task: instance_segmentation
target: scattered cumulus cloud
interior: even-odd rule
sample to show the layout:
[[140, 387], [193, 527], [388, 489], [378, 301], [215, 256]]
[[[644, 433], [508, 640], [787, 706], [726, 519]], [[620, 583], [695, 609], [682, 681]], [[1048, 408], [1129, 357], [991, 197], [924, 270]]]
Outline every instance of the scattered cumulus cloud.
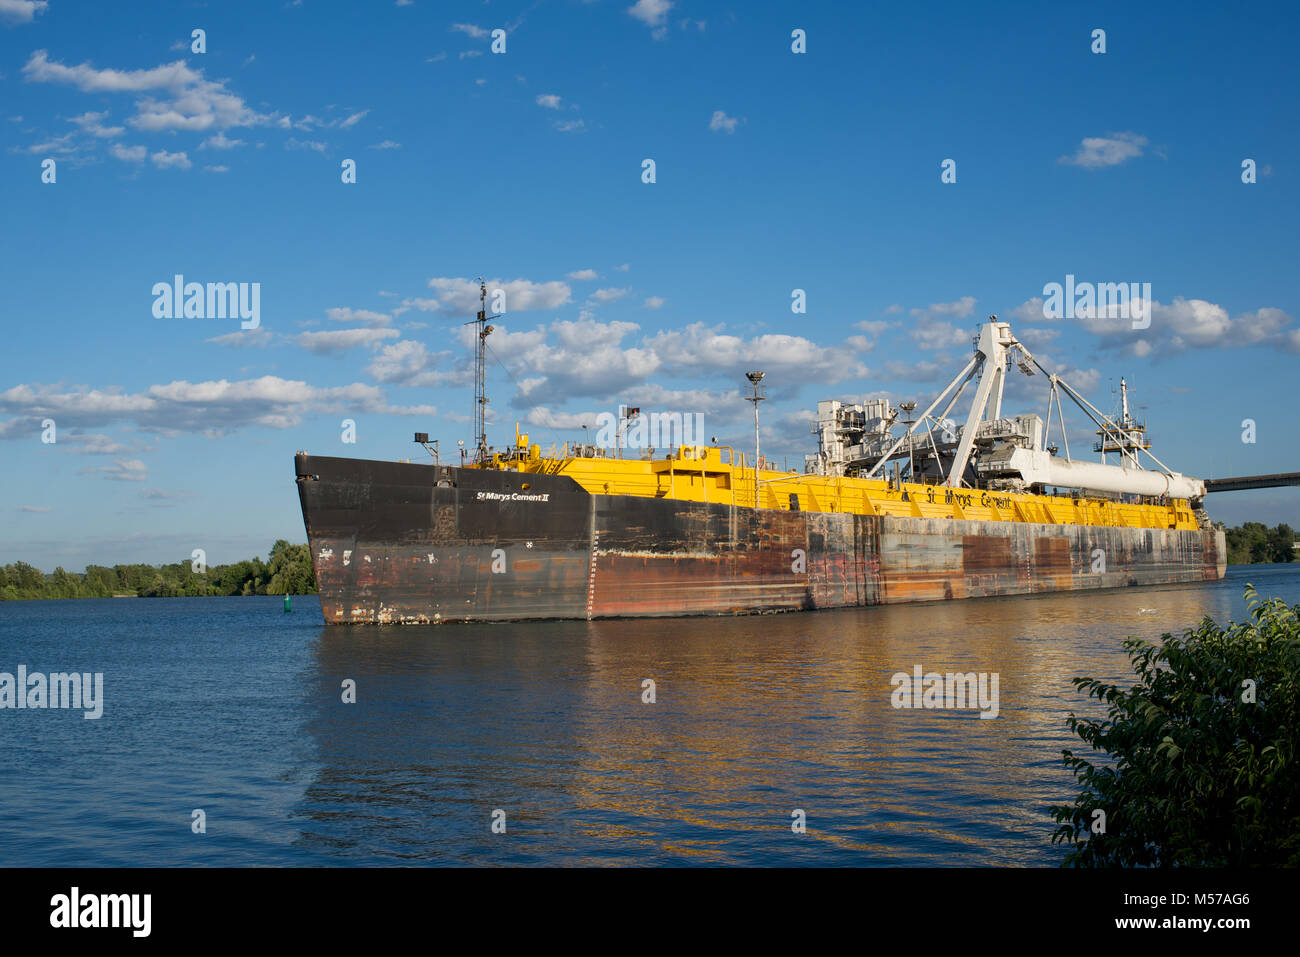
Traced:
[[295, 341], [302, 348], [315, 354], [322, 355], [344, 352], [360, 346], [372, 348], [384, 340], [398, 338], [400, 334], [397, 330], [386, 328], [356, 328], [352, 329], [305, 332], [298, 335]]
[[205, 342], [232, 348], [264, 347], [272, 343], [273, 337], [268, 330], [261, 328], [251, 330], [240, 330], [206, 339]]
[[[571, 301], [571, 289], [566, 283], [556, 281], [536, 283], [523, 279], [507, 281], [495, 279], [486, 282], [490, 304], [494, 289], [505, 290], [507, 312], [553, 309]], [[465, 278], [439, 278], [429, 279], [428, 286], [435, 291], [435, 297], [429, 302], [437, 304], [430, 311], [453, 315], [476, 315], [480, 304], [479, 283]]]
[[664, 25], [667, 15], [674, 5], [673, 0], [638, 0], [635, 4], [627, 9], [628, 14], [650, 27], [658, 38], [663, 35], [660, 30]]
[[111, 465], [84, 468], [79, 470], [79, 474], [96, 474], [108, 479], [119, 481], [145, 481], [148, 476], [148, 465], [139, 459], [116, 458]]
[[163, 150], [150, 154], [150, 161], [157, 167], [161, 169], [171, 168], [188, 169], [193, 165], [184, 151], [173, 153]]
[[1073, 156], [1063, 156], [1058, 159], [1058, 163], [1092, 169], [1114, 166], [1142, 155], [1143, 148], [1148, 144], [1148, 138], [1128, 131], [1123, 133], [1110, 133], [1105, 137], [1085, 137]]
[[334, 387], [317, 387], [300, 380], [289, 380], [269, 375], [253, 379], [192, 382], [182, 380], [152, 386], [133, 394], [117, 388], [61, 390], [51, 385], [18, 385], [0, 393], [0, 414], [17, 414], [18, 429], [0, 428], [0, 438], [14, 438], [39, 433], [40, 419], [52, 416], [63, 426], [83, 428], [114, 422], [131, 422], [140, 430], [163, 435], [198, 434], [213, 438], [252, 426], [287, 428], [298, 425], [307, 415], [332, 414], [342, 411], [395, 415], [433, 415], [437, 410], [430, 406], [391, 406], [378, 386], [360, 383]]
[[224, 131], [219, 131], [218, 133], [204, 140], [199, 147], [201, 149], [210, 149], [227, 150], [236, 148], [245, 145], [245, 141], [237, 139], [231, 139], [226, 136]]
[[947, 317], [962, 319], [970, 317], [977, 300], [972, 296], [965, 296], [953, 302], [932, 304], [924, 308], [914, 308], [909, 312], [912, 319], [907, 333], [921, 349], [940, 349], [955, 346], [969, 345], [971, 331], [947, 321]]
[[119, 143], [110, 146], [110, 154], [116, 158], [125, 162], [132, 162], [139, 163], [145, 160], [147, 153], [146, 147], [142, 145], [132, 146], [129, 147]]
[[104, 126], [102, 121], [108, 116], [108, 112], [87, 112], [76, 117], [72, 117], [68, 120], [77, 125], [82, 131], [99, 138], [113, 138], [121, 135], [125, 132], [125, 128], [120, 126]]
[[31, 23], [38, 14], [44, 13], [49, 6], [48, 0], [0, 0], [0, 20], [10, 25]]
[[710, 120], [709, 129], [715, 132], [721, 131], [732, 135], [740, 121], [736, 118], [727, 116], [723, 110], [715, 110]]

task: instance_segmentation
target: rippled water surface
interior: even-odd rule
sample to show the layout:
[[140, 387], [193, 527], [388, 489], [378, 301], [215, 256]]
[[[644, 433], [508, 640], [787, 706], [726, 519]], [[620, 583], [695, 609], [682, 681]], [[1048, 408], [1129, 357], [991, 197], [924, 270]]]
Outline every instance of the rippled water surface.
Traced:
[[[0, 603], [0, 672], [103, 672], [105, 709], [98, 721], [72, 711], [0, 710], [0, 865], [650, 864], [1056, 865], [1064, 852], [1051, 844], [1050, 804], [1070, 800], [1074, 781], [1059, 761], [1062, 748], [1076, 746], [1064, 723], [1069, 711], [1097, 713], [1069, 683], [1074, 675], [1127, 676], [1122, 637], [1183, 630], [1205, 616], [1244, 618], [1243, 585], [1300, 604], [1300, 565], [1232, 568], [1222, 583], [755, 617], [420, 627], [324, 628], [315, 598], [298, 598], [287, 615], [278, 598], [152, 599]], [[997, 672], [1000, 677], [1000, 715], [892, 709], [890, 676], [918, 665], [929, 671]], [[790, 832], [795, 807], [807, 814], [807, 835]], [[191, 833], [191, 812], [206, 812], [207, 834]], [[356, 681], [357, 703], [341, 703], [343, 680]], [[657, 703], [641, 702], [645, 678], [655, 679]], [[505, 811], [506, 834], [489, 830], [495, 809]]]

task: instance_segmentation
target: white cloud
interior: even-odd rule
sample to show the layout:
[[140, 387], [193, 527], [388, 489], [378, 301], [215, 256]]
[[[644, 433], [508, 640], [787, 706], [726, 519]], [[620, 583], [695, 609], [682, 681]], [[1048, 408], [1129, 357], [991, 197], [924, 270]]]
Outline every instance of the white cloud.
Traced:
[[613, 302], [626, 296], [631, 290], [628, 288], [618, 288], [611, 287], [594, 290], [590, 295], [590, 298], [598, 302], [603, 303]]
[[206, 165], [202, 168], [202, 172], [206, 172], [219, 174], [229, 172], [230, 167], [223, 165]]
[[572, 272], [566, 275], [566, 278], [575, 281], [590, 281], [598, 278], [596, 270], [589, 268]]
[[635, 4], [627, 10], [630, 15], [651, 27], [658, 27], [662, 25], [668, 13], [675, 4], [670, 0], [638, 0]]
[[359, 346], [374, 347], [386, 339], [398, 338], [400, 334], [397, 330], [384, 328], [358, 328], [352, 329], [300, 333], [296, 338], [296, 343], [301, 347], [311, 352], [322, 355], [346, 351]]
[[291, 137], [285, 142], [286, 149], [295, 149], [312, 150], [323, 153], [326, 148], [326, 143], [319, 141], [304, 141]]
[[120, 160], [128, 162], [143, 162], [147, 154], [146, 146], [140, 145], [129, 147], [123, 145], [119, 143], [115, 143], [110, 148], [111, 155]]
[[[897, 327], [898, 323], [879, 320], [874, 321], [870, 320], [865, 320], [854, 323], [854, 328], [858, 329], [871, 335], [878, 337], [888, 330]], [[897, 308], [896, 312], [902, 312], [901, 307]], [[888, 310], [886, 314], [890, 314]]]
[[108, 112], [87, 112], [68, 120], [78, 126], [85, 132], [99, 138], [114, 138], [124, 133], [125, 128], [120, 126], [108, 127], [102, 125], [102, 120], [108, 116]]
[[969, 345], [970, 331], [946, 321], [942, 317], [966, 318], [970, 316], [977, 300], [971, 295], [949, 303], [935, 303], [923, 308], [909, 310], [913, 320], [907, 333], [921, 349], [938, 349], [954, 346]]
[[150, 160], [157, 168], [173, 168], [188, 169], [193, 165], [185, 152], [169, 153], [163, 149], [150, 155]]
[[182, 60], [152, 68], [136, 70], [96, 69], [86, 62], [72, 67], [49, 59], [47, 51], [39, 49], [31, 55], [22, 72], [29, 82], [51, 83], [74, 86], [85, 93], [122, 93], [143, 94], [135, 101], [136, 114], [127, 122], [137, 129], [154, 132], [176, 130], [199, 132], [239, 126], [262, 125], [281, 118], [257, 113], [248, 107], [243, 99], [226, 88], [225, 83], [207, 80], [202, 70], [193, 70]]
[[1027, 346], [1035, 349], [1047, 346], [1061, 335], [1061, 329], [1026, 328], [1019, 330], [1013, 330], [1017, 338]]
[[141, 459], [133, 459], [117, 458], [112, 465], [93, 467], [88, 467], [78, 471], [83, 474], [100, 474], [109, 479], [120, 481], [145, 481], [148, 476], [148, 467]]
[[555, 129], [561, 132], [585, 132], [585, 121], [581, 119], [575, 119], [573, 120], [555, 121], [553, 125]]
[[456, 32], [461, 32], [476, 39], [486, 39], [489, 35], [489, 31], [482, 27], [473, 24], [457, 23], [451, 25], [450, 30]]
[[561, 108], [561, 97], [554, 94], [543, 94], [537, 96], [535, 102], [540, 106], [545, 108], [557, 110]]
[[1016, 307], [1009, 315], [1009, 319], [1029, 323], [1040, 323], [1052, 318], [1044, 314], [1044, 300], [1040, 297], [1034, 297]]
[[266, 329], [259, 328], [254, 330], [240, 330], [207, 339], [204, 342], [235, 348], [264, 347], [270, 344], [273, 339], [272, 334]]
[[481, 50], [469, 50], [467, 51], [463, 51], [458, 54], [458, 58], [461, 60], [468, 58], [482, 56], [483, 54]]
[[[506, 296], [506, 310], [510, 312], [553, 309], [571, 301], [571, 289], [566, 283], [556, 281], [541, 283], [520, 279], [504, 282], [498, 278], [486, 281], [490, 304], [494, 289], [503, 289]], [[433, 278], [428, 281], [429, 288], [436, 290], [436, 311], [444, 314], [475, 315], [480, 305], [478, 282], [463, 278]]]
[[[1233, 317], [1225, 307], [1202, 299], [1178, 297], [1169, 305], [1153, 300], [1146, 305], [1138, 298], [1135, 310], [1140, 316], [1149, 306], [1150, 326], [1145, 329], [1134, 328], [1132, 318], [1120, 318], [1114, 305], [1106, 309], [1111, 315], [1100, 315], [1096, 308], [1091, 315], [1060, 322], [1074, 322], [1083, 329], [1100, 337], [1107, 348], [1121, 348], [1139, 358], [1155, 353], [1174, 354], [1197, 348], [1218, 349], [1257, 346], [1300, 352], [1300, 330], [1292, 328], [1292, 317], [1279, 308], [1265, 307]], [[1043, 322], [1043, 299], [1035, 297], [1018, 306], [1011, 314], [1026, 320]], [[1030, 331], [1026, 330], [1022, 338], [1029, 342]]]
[[379, 143], [373, 144], [367, 148], [372, 149], [379, 150], [400, 149], [402, 145], [392, 140], [385, 140]]
[[364, 323], [372, 327], [379, 326], [386, 326], [391, 322], [392, 316], [388, 314], [367, 310], [359, 310], [346, 307], [334, 307], [326, 309], [326, 315], [329, 320], [335, 322], [357, 322]]
[[136, 444], [128, 445], [101, 433], [65, 433], [59, 436], [59, 445], [74, 453], [89, 455], [119, 455], [139, 451], [140, 447]]
[[39, 433], [41, 418], [54, 417], [63, 426], [84, 427], [116, 421], [132, 421], [142, 430], [167, 435], [194, 433], [214, 437], [250, 426], [285, 428], [295, 426], [308, 414], [336, 413], [346, 408], [356, 412], [399, 415], [432, 415], [436, 410], [429, 406], [391, 407], [378, 387], [360, 383], [328, 388], [314, 387], [302, 381], [264, 376], [232, 382], [225, 379], [195, 383], [183, 381], [151, 386], [143, 392], [132, 394], [113, 389], [59, 392], [52, 386], [19, 385], [0, 393], [0, 412], [19, 413], [21, 428], [0, 430], [0, 436], [12, 438]]
[[36, 15], [45, 11], [49, 5], [47, 0], [0, 0], [0, 19], [17, 24], [33, 22]]
[[460, 358], [459, 366], [448, 370], [438, 370], [438, 366], [456, 358], [451, 351], [430, 352], [423, 343], [413, 340], [403, 340], [380, 348], [365, 372], [377, 381], [423, 388], [446, 385], [459, 386], [469, 385], [473, 379], [473, 371], [463, 354]]
[[884, 361], [883, 367], [887, 379], [916, 383], [934, 382], [945, 376], [951, 378], [961, 367], [951, 367], [947, 364], [928, 360], [914, 361], [891, 360]]
[[71, 131], [60, 136], [22, 148], [18, 151], [33, 154], [47, 154], [52, 153], [66, 155], [75, 155], [81, 147], [75, 140], [77, 131]]
[[227, 150], [236, 148], [246, 144], [243, 140], [228, 138], [223, 131], [219, 131], [216, 135], [207, 138], [200, 144], [200, 149], [212, 149]]
[[644, 302], [645, 307], [649, 309], [659, 309], [665, 304], [666, 300], [660, 297], [652, 296], [645, 299]]
[[715, 110], [710, 120], [709, 129], [712, 131], [724, 131], [729, 134], [733, 134], [739, 122], [737, 118], [727, 116], [723, 110]]
[[1123, 133], [1110, 133], [1105, 137], [1092, 137], [1083, 139], [1081, 145], [1073, 156], [1063, 156], [1058, 159], [1058, 163], [1093, 169], [1118, 165], [1128, 160], [1142, 155], [1142, 149], [1149, 142], [1145, 136], [1129, 132]]
[[333, 124], [340, 128], [347, 129], [353, 127], [371, 111], [369, 109], [350, 114], [345, 118]]

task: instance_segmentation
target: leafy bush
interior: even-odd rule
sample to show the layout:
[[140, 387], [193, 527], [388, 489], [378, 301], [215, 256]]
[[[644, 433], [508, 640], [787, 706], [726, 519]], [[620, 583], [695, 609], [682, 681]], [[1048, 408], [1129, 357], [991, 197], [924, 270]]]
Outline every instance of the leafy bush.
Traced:
[[[1066, 749], [1062, 757], [1084, 787], [1074, 805], [1052, 807], [1058, 826], [1052, 842], [1073, 844], [1064, 863], [1069, 866], [1300, 866], [1300, 768], [1295, 759], [1300, 734], [1300, 606], [1289, 607], [1279, 599], [1261, 601], [1252, 586], [1246, 586], [1249, 620], [1222, 628], [1209, 618], [1177, 639], [1166, 633], [1159, 644], [1129, 637], [1124, 643], [1138, 682], [1128, 689], [1093, 678], [1074, 678], [1075, 686], [1108, 705], [1108, 717], [1100, 722], [1069, 716], [1070, 730], [1107, 759], [1097, 764]], [[1096, 810], [1104, 811], [1104, 833], [1095, 833]]]

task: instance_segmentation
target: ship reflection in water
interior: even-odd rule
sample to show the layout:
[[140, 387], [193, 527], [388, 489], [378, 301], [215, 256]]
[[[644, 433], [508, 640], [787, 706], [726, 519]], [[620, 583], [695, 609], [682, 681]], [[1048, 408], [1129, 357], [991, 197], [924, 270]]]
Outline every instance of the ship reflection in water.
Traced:
[[[1232, 568], [1225, 582], [754, 617], [322, 629], [314, 650], [315, 681], [308, 727], [321, 769], [293, 813], [298, 849], [339, 862], [433, 864], [637, 863], [879, 865], [1057, 864], [1064, 852], [1051, 844], [1050, 804], [1070, 800], [1074, 781], [1059, 761], [1062, 748], [1079, 746], [1064, 724], [1069, 711], [1099, 713], [1069, 683], [1078, 674], [1120, 679], [1130, 674], [1120, 640], [1194, 626], [1205, 616], [1244, 618], [1243, 585], [1248, 579], [1292, 602], [1300, 602], [1300, 575], [1282, 565], [1267, 569]], [[975, 710], [910, 710], [891, 707], [891, 675], [924, 671], [998, 674], [998, 716], [984, 721]], [[357, 705], [338, 704], [345, 678], [356, 680]], [[796, 808], [806, 813], [807, 834], [791, 832]], [[495, 810], [504, 811], [506, 834], [490, 830]], [[642, 703], [646, 678], [655, 681], [655, 704]]]

